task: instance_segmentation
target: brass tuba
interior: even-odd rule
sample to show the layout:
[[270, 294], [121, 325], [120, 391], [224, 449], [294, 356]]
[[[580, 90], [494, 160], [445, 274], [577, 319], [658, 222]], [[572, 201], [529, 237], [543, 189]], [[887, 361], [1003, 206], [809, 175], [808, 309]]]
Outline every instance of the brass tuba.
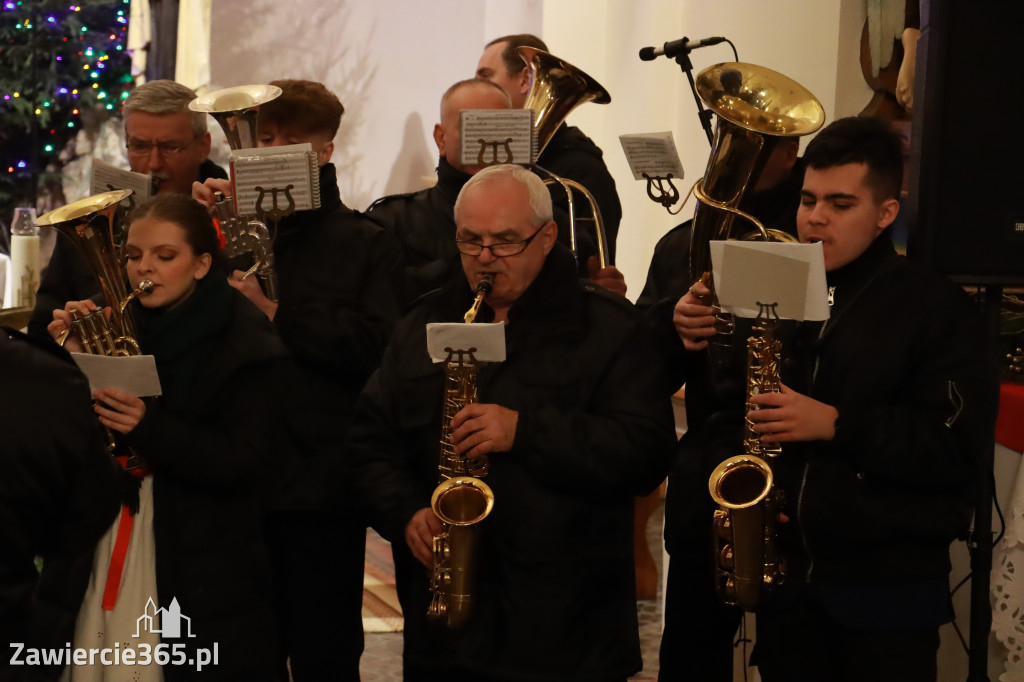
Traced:
[[[211, 115], [222, 129], [232, 150], [237, 151], [255, 148], [258, 144], [258, 106], [278, 98], [283, 91], [275, 85], [248, 85], [222, 89], [196, 98], [189, 103], [190, 110]], [[255, 262], [244, 277], [256, 274], [266, 297], [277, 302], [278, 296], [271, 234], [266, 224], [254, 217], [242, 217], [237, 215], [232, 207], [232, 198], [218, 193], [214, 211], [220, 231], [224, 238], [223, 255], [229, 259], [245, 254], [251, 253]]]
[[[727, 459], [718, 465], [709, 479], [709, 492], [720, 508], [714, 512], [713, 525], [716, 543], [716, 587], [721, 601], [754, 612], [767, 592], [783, 581], [784, 569], [777, 550], [776, 531], [778, 512], [782, 502], [782, 492], [776, 487], [770, 463], [781, 453], [781, 445], [761, 443], [760, 435], [752, 430], [752, 422], [745, 418], [744, 453]], [[780, 343], [774, 336], [774, 329], [778, 321], [773, 305], [760, 304], [760, 311], [748, 340], [747, 381], [747, 396], [780, 391]]]
[[152, 290], [152, 282], [144, 279], [133, 292], [127, 292], [126, 275], [113, 237], [119, 203], [131, 195], [132, 190], [116, 190], [87, 197], [49, 212], [37, 219], [36, 226], [51, 226], [74, 243], [83, 256], [90, 271], [97, 279], [101, 290], [111, 308], [110, 320], [106, 320], [102, 308], [82, 316], [73, 313], [73, 325], [57, 340], [62, 346], [69, 333], [73, 332], [79, 337], [86, 353], [113, 356], [140, 355], [133, 319], [127, 307], [131, 300]]
[[[439, 461], [439, 483], [431, 496], [431, 507], [443, 524], [442, 534], [433, 537], [433, 565], [430, 582], [433, 593], [427, 616], [433, 619], [445, 619], [448, 627], [458, 629], [465, 625], [471, 612], [477, 549], [479, 542], [479, 524], [490, 514], [494, 503], [494, 495], [490, 487], [479, 478], [487, 474], [487, 458], [474, 460], [455, 454], [451, 439], [450, 422], [462, 408], [477, 401], [477, 374], [479, 366], [473, 355], [474, 349], [459, 351], [448, 348], [448, 357], [445, 362], [445, 383]], [[473, 323], [485, 296], [492, 290], [494, 276], [487, 274], [479, 283], [474, 303], [464, 316], [465, 324]]]
[[[531, 87], [523, 108], [536, 112], [534, 127], [538, 141], [538, 158], [571, 111], [581, 104], [588, 102], [605, 105], [611, 101], [609, 93], [595, 80], [580, 69], [549, 53], [529, 46], [521, 46], [516, 50], [531, 71]], [[570, 243], [573, 253], [577, 253], [576, 221], [586, 219], [575, 216], [574, 190], [582, 195], [589, 205], [596, 237], [600, 268], [608, 266], [608, 245], [603, 220], [595, 199], [588, 189], [576, 181], [559, 176], [535, 164], [534, 168], [545, 180], [546, 184], [559, 184], [566, 193], [569, 213]]]
[[[707, 107], [718, 116], [711, 153], [703, 178], [693, 188], [698, 201], [693, 218], [690, 245], [689, 282], [703, 281], [712, 292], [709, 304], [716, 305], [711, 272], [710, 241], [736, 238], [775, 241], [794, 241], [789, 235], [781, 231], [766, 229], [758, 219], [738, 208], [744, 196], [754, 185], [775, 146], [781, 138], [807, 135], [819, 129], [824, 121], [824, 111], [819, 101], [804, 87], [780, 73], [759, 65], [731, 62], [714, 65], [699, 72], [695, 84], [697, 94]], [[738, 235], [733, 233], [733, 223], [736, 216], [749, 222], [757, 229]], [[719, 314], [719, 333], [728, 334], [732, 328], [731, 318]]]

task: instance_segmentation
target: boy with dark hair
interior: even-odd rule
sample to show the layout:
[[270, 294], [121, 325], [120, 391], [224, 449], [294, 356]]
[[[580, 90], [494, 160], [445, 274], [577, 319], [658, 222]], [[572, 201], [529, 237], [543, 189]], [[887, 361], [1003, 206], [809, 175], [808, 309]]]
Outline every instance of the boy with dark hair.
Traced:
[[[363, 639], [361, 613], [366, 523], [343, 495], [339, 469], [344, 453], [339, 452], [359, 390], [378, 365], [393, 326], [400, 314], [401, 249], [391, 233], [342, 203], [331, 156], [344, 107], [335, 95], [320, 83], [300, 80], [280, 80], [271, 82], [282, 89], [281, 97], [261, 106], [257, 132], [260, 147], [310, 143], [320, 162], [321, 208], [293, 213], [279, 221], [273, 245], [280, 300], [269, 301], [255, 280], [236, 270], [229, 281], [272, 319], [298, 367], [286, 434], [298, 452], [299, 466], [273, 503], [268, 525], [268, 542], [276, 570], [277, 598], [283, 638], [294, 680], [358, 680]], [[195, 183], [192, 196], [211, 207], [214, 190], [228, 187]]]
[[[787, 568], [787, 580], [759, 608], [757, 642], [753, 657], [765, 682], [831, 679], [935, 681], [939, 626], [950, 619], [948, 591], [949, 544], [969, 526], [981, 452], [991, 447], [998, 392], [993, 358], [977, 311], [961, 289], [922, 266], [895, 254], [888, 229], [897, 215], [902, 165], [899, 141], [880, 120], [848, 117], [832, 123], [808, 144], [804, 157], [807, 167], [796, 223], [802, 243], [822, 243], [832, 310], [826, 323], [802, 323], [783, 353], [793, 362], [783, 369], [782, 392], [753, 396], [747, 416], [763, 442], [785, 444], [773, 471], [785, 497], [779, 543]], [[712, 312], [698, 300], [708, 290], [697, 282], [676, 306], [676, 328], [688, 353], [702, 353], [714, 332]]]

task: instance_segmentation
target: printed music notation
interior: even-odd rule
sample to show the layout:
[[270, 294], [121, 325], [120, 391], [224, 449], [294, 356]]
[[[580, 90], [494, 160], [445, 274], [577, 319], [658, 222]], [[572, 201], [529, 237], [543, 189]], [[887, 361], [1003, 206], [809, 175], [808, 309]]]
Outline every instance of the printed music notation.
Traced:
[[461, 163], [465, 165], [482, 166], [511, 163], [516, 164], [529, 164], [535, 160], [537, 142], [533, 127], [533, 123], [536, 112], [528, 109], [516, 110], [464, 110], [460, 112]]

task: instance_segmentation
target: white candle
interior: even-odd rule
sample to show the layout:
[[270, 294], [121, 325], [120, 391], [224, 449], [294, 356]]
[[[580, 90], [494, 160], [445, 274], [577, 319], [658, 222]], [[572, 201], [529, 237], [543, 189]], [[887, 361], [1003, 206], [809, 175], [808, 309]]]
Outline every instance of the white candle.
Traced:
[[34, 306], [37, 291], [40, 284], [40, 243], [38, 234], [24, 235], [12, 234], [11, 239], [11, 261], [9, 265], [8, 287], [4, 297], [5, 301], [4, 307], [13, 307]]

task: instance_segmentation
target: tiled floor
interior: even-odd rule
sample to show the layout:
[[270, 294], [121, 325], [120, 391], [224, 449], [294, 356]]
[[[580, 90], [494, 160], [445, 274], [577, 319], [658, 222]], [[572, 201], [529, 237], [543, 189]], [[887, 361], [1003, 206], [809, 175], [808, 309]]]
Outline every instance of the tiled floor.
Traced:
[[[361, 676], [363, 682], [397, 682], [401, 680], [402, 633], [368, 633], [365, 637], [365, 647], [361, 662]], [[657, 680], [658, 666], [658, 652], [661, 636], [661, 600], [659, 579], [659, 597], [652, 601], [638, 601], [641, 646], [644, 670], [630, 680]], [[663, 505], [660, 505], [651, 518], [647, 530], [647, 536], [652, 555], [657, 563], [660, 575], [662, 560], [662, 539]]]

